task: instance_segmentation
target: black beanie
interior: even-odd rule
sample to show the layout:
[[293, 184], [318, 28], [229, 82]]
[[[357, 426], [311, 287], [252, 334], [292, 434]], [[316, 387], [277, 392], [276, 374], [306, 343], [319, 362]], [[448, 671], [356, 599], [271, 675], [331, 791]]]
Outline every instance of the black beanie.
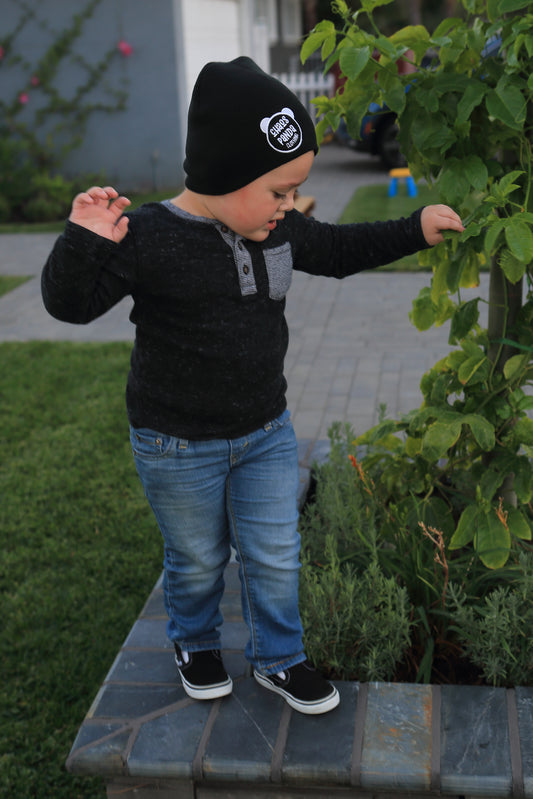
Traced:
[[308, 112], [292, 91], [279, 81], [262, 70], [249, 57], [240, 57], [230, 62], [210, 62], [202, 69], [195, 84], [189, 109], [184, 169], [186, 173], [185, 185], [191, 190], [200, 194], [219, 195], [235, 191], [268, 172], [311, 150], [318, 152], [314, 124]]

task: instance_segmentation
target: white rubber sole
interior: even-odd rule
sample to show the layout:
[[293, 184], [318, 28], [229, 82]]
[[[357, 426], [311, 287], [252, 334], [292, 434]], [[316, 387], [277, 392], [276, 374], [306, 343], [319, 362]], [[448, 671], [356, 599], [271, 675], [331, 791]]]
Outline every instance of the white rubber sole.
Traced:
[[322, 699], [308, 702], [297, 699], [280, 687], [271, 682], [267, 676], [261, 674], [254, 670], [254, 677], [259, 684], [265, 688], [283, 697], [290, 707], [304, 714], [313, 715], [322, 714], [330, 711], [337, 707], [340, 701], [340, 697], [336, 688], [332, 686], [332, 692]]
[[183, 675], [178, 666], [178, 671], [185, 691], [189, 697], [200, 700], [210, 700], [222, 697], [231, 694], [233, 687], [232, 679], [228, 676], [227, 680], [220, 683], [211, 684], [206, 686], [200, 686], [189, 683]]

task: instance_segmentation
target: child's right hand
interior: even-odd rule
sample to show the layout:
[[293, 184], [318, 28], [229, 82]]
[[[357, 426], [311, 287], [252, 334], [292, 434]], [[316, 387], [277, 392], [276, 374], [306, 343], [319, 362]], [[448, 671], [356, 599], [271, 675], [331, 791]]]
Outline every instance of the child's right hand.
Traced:
[[74, 198], [69, 220], [103, 237], [118, 243], [125, 237], [128, 229], [128, 218], [122, 215], [125, 209], [131, 204], [129, 199], [119, 195], [113, 187], [93, 187], [84, 192], [79, 194]]

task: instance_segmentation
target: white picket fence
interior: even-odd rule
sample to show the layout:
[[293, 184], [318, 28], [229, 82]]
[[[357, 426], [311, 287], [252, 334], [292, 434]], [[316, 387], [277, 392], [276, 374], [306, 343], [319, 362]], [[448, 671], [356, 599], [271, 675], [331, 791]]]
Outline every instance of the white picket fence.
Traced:
[[273, 75], [297, 95], [300, 101], [307, 109], [313, 120], [316, 118], [316, 108], [311, 102], [313, 98], [323, 95], [332, 96], [334, 92], [334, 86], [335, 80], [332, 74], [323, 75], [322, 73], [314, 72], [297, 72], [292, 73], [278, 73]]

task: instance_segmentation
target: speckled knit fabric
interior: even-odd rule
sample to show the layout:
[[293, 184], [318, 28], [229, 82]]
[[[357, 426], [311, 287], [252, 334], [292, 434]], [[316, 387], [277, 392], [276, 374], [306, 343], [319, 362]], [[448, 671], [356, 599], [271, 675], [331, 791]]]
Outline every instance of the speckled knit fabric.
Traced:
[[286, 406], [283, 363], [289, 341], [284, 308], [293, 268], [312, 274], [341, 278], [385, 263], [427, 247], [420, 225], [420, 209], [408, 218], [395, 221], [336, 226], [307, 218], [295, 211], [289, 212], [264, 243], [252, 242], [234, 234], [217, 221], [191, 216], [168, 203], [153, 203], [130, 213], [129, 233], [118, 245], [70, 222], [57, 241], [42, 273], [42, 293], [46, 308], [55, 318], [74, 323], [88, 323], [102, 314], [128, 294], [135, 300], [131, 318], [137, 329], [127, 387], [128, 418], [133, 425], [192, 440], [241, 437], [281, 414]]

